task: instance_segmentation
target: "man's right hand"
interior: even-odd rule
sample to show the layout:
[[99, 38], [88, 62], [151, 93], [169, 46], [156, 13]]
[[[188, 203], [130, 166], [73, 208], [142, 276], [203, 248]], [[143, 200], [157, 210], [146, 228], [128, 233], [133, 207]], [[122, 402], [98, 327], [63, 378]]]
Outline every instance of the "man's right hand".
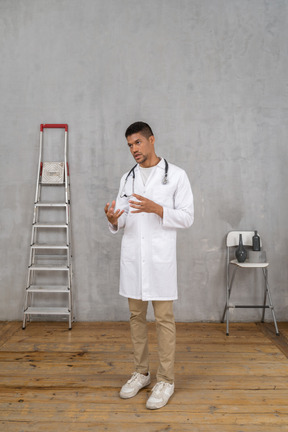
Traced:
[[124, 210], [120, 211], [119, 209], [115, 211], [115, 208], [116, 202], [113, 200], [110, 208], [109, 209], [110, 203], [107, 203], [104, 209], [106, 216], [109, 222], [116, 227], [118, 226], [118, 220], [120, 216], [124, 213]]

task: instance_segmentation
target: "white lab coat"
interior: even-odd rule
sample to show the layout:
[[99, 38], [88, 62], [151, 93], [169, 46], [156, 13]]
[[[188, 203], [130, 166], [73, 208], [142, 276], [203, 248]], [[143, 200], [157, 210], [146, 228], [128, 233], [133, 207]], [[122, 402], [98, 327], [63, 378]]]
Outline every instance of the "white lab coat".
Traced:
[[[143, 196], [163, 206], [163, 219], [154, 213], [131, 213], [134, 209], [129, 206], [130, 197], [120, 197], [127, 173], [122, 177], [115, 208], [126, 210], [118, 221], [118, 229], [109, 224], [109, 228], [112, 233], [117, 233], [119, 229], [124, 228], [121, 249], [120, 276], [120, 296], [146, 301], [151, 300], [174, 300], [178, 299], [177, 280], [176, 241], [176, 228], [187, 228], [192, 225], [194, 218], [193, 196], [189, 180], [184, 170], [174, 165], [169, 163], [168, 176], [168, 183], [164, 186], [162, 182], [165, 171], [165, 163], [162, 158], [144, 185], [138, 165], [135, 169], [135, 180], [134, 189], [135, 193]], [[126, 184], [124, 193], [131, 196], [133, 178], [131, 173]]]

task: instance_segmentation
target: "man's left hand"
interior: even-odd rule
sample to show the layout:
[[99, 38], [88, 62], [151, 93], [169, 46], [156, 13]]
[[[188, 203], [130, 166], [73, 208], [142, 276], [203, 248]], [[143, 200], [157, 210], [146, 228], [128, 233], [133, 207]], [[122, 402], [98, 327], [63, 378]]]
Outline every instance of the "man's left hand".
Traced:
[[138, 201], [129, 200], [130, 206], [130, 207], [136, 209], [133, 211], [130, 212], [132, 213], [140, 213], [144, 212], [149, 213], [154, 213], [163, 218], [163, 207], [153, 201], [150, 200], [142, 196], [137, 194], [133, 194], [133, 198], [134, 196]]

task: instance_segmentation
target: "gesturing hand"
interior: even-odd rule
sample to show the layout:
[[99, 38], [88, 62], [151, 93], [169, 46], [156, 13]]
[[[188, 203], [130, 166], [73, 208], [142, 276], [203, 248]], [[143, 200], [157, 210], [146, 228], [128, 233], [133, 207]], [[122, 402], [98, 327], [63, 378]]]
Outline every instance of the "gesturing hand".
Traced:
[[119, 209], [115, 211], [115, 204], [116, 204], [115, 200], [113, 200], [110, 209], [109, 207], [110, 203], [107, 203], [104, 209], [105, 213], [108, 220], [112, 225], [118, 226], [118, 220], [120, 216], [124, 213], [124, 210], [120, 211]]
[[139, 201], [129, 200], [130, 206], [130, 207], [135, 209], [135, 211], [131, 211], [131, 213], [140, 213], [144, 212], [149, 213], [154, 213], [158, 215], [162, 218], [163, 218], [163, 207], [153, 201], [150, 200], [140, 195], [134, 194], [133, 193], [133, 197], [134, 197]]

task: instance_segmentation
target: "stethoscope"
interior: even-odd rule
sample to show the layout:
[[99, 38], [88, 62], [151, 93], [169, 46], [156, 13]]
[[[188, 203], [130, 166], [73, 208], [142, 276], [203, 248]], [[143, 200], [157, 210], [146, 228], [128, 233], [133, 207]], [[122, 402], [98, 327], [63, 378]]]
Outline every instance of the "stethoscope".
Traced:
[[[120, 194], [120, 198], [127, 197], [125, 198], [131, 197], [134, 193], [135, 174], [135, 168], [136, 168], [138, 164], [136, 164], [128, 173], [125, 179], [125, 181], [122, 189]], [[132, 184], [132, 193], [131, 195], [127, 195], [125, 192], [125, 189], [128, 178], [132, 174], [133, 179]], [[165, 172], [164, 176], [162, 180], [162, 184], [165, 185], [168, 183], [168, 170], [169, 168], [168, 163], [165, 158], [164, 160], [165, 164]]]

